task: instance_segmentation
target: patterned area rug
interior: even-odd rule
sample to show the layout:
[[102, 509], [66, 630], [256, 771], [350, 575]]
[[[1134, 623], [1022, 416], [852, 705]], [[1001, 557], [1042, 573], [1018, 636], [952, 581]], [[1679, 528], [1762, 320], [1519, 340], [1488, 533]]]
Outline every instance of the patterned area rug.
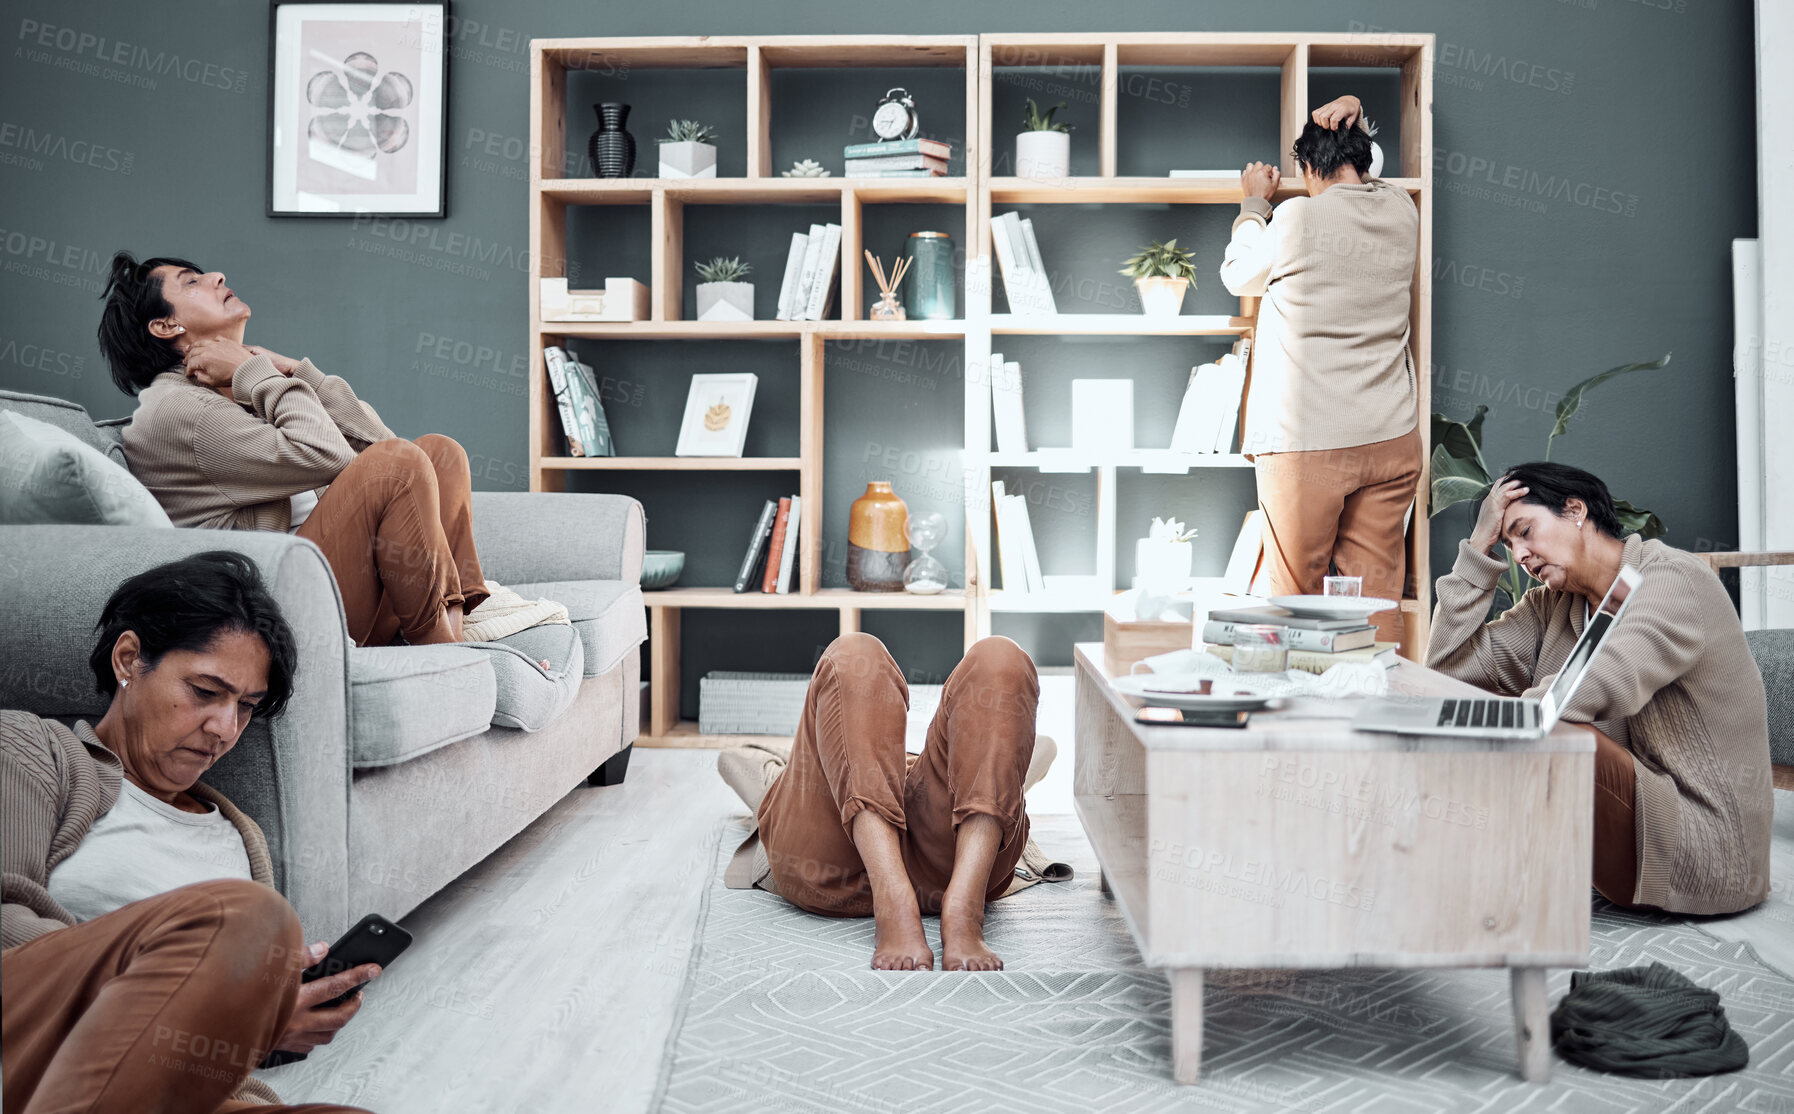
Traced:
[[[1603, 969], [1661, 961], [1720, 993], [1729, 1018], [1751, 1047], [1751, 1065], [1741, 1073], [1695, 1080], [1644, 1081], [1590, 1072], [1554, 1059], [1552, 1082], [1536, 1087], [1518, 1080], [1508, 978], [1501, 970], [1276, 972], [1212, 972], [1206, 996], [1203, 1082], [1181, 1088], [1170, 1080], [1169, 988], [1163, 976], [1142, 967], [1115, 904], [1100, 895], [1092, 854], [1074, 817], [1037, 817], [1034, 834], [1045, 851], [1078, 867], [1075, 881], [1034, 887], [990, 907], [986, 936], [1007, 965], [1001, 974], [871, 972], [872, 921], [810, 917], [767, 893], [724, 889], [720, 873], [743, 830], [731, 823], [719, 833], [713, 886], [696, 932], [680, 1018], [669, 1039], [654, 1109], [665, 1112], [889, 1112], [1286, 1111], [1388, 1114], [1659, 1111], [1794, 1114], [1794, 980], [1762, 963], [1748, 945], [1722, 942], [1677, 919], [1634, 914], [1596, 902], [1591, 966]], [[1554, 971], [1548, 983], [1552, 1004], [1568, 990], [1569, 971]], [[939, 955], [938, 919], [927, 919], [931, 945]]]

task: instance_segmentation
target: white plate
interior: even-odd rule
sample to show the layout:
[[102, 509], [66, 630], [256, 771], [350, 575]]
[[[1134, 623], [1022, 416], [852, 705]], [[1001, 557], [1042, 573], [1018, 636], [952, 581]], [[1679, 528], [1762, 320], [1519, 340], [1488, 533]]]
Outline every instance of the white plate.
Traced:
[[1342, 620], [1362, 618], [1399, 607], [1399, 602], [1383, 598], [1310, 595], [1271, 596], [1268, 603], [1287, 610], [1297, 617], [1324, 620]]
[[[1114, 678], [1112, 684], [1118, 692], [1143, 702], [1149, 706], [1168, 707], [1192, 711], [1255, 711], [1269, 707], [1273, 697], [1254, 693], [1251, 682], [1230, 677], [1213, 678], [1143, 673]], [[1212, 681], [1213, 692], [1205, 695], [1198, 690], [1202, 681]]]

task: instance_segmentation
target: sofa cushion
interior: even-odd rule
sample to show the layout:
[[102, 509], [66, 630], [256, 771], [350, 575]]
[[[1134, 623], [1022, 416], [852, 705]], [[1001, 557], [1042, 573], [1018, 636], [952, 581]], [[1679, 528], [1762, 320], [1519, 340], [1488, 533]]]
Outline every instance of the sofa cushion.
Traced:
[[[49, 424], [71, 433], [83, 443], [102, 453], [122, 467], [128, 467], [120, 436], [98, 428], [84, 407], [62, 399], [8, 390], [0, 390], [0, 410], [10, 410]], [[117, 419], [108, 424], [120, 425], [128, 424], [128, 419]]]
[[462, 647], [484, 652], [496, 677], [496, 707], [491, 719], [492, 725], [535, 731], [546, 727], [572, 703], [583, 676], [584, 656], [582, 639], [569, 624], [551, 624], [528, 629], [495, 642], [463, 643]]
[[563, 604], [584, 645], [584, 677], [594, 677], [607, 673], [627, 653], [635, 652], [647, 636], [643, 595], [636, 584], [611, 580], [581, 580], [531, 583], [511, 586], [521, 595], [529, 599], [546, 598]]
[[494, 720], [498, 684], [489, 656], [463, 645], [361, 647], [350, 651], [351, 764], [359, 769], [399, 764], [469, 736], [484, 733]]
[[0, 523], [15, 525], [95, 525], [172, 527], [171, 521], [150, 492], [129, 473], [127, 469], [64, 428], [0, 406]]
[[1747, 643], [1761, 673], [1768, 700], [1768, 719], [1771, 761], [1779, 765], [1794, 765], [1794, 629], [1746, 631]]

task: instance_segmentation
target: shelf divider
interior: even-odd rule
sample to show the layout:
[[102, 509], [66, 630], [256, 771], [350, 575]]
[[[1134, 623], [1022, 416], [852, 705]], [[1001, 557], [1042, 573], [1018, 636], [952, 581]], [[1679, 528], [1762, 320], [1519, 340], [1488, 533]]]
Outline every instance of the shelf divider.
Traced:
[[1281, 86], [1281, 164], [1283, 177], [1296, 185], [1302, 182], [1301, 171], [1293, 153], [1293, 145], [1300, 135], [1312, 109], [1308, 106], [1309, 48], [1307, 43], [1296, 43], [1290, 50], [1282, 65]]
[[749, 48], [747, 58], [747, 158], [746, 177], [751, 178], [770, 178], [775, 176], [772, 169], [770, 132], [771, 116], [771, 68], [766, 61], [763, 48], [755, 46]]
[[1117, 177], [1117, 159], [1118, 81], [1119, 59], [1117, 42], [1104, 42], [1102, 47], [1099, 138], [1099, 175], [1104, 178]]

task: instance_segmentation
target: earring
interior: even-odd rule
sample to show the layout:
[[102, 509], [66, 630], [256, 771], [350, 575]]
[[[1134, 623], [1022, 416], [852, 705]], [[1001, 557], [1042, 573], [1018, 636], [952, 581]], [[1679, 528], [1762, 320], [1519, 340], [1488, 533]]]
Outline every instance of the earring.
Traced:
[[121, 688], [128, 688], [129, 680], [125, 678], [120, 678], [120, 684]]
[[1583, 519], [1579, 519], [1577, 523], [1577, 527], [1580, 531], [1583, 525]]
[[175, 332], [184, 332], [185, 330], [183, 326], [178, 326], [179, 325], [175, 326]]

